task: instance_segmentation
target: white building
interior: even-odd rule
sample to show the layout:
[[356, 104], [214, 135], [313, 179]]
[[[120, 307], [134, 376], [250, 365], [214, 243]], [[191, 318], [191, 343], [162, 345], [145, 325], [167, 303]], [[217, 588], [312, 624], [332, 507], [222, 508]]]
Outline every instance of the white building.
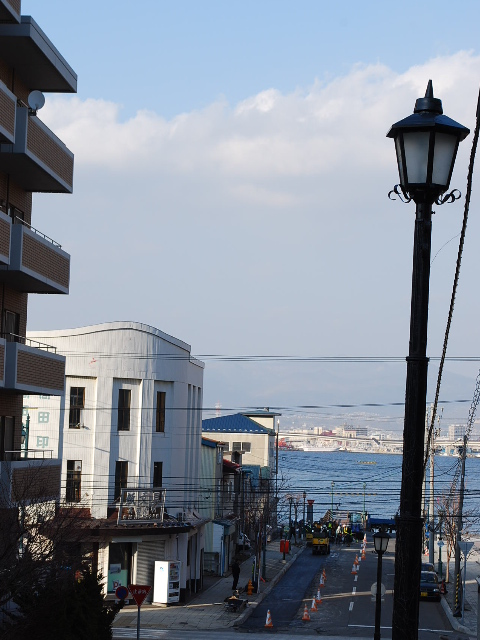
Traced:
[[[100, 534], [98, 542], [98, 567], [108, 579], [108, 591], [127, 580], [141, 584], [153, 584], [153, 560], [182, 560], [181, 588], [195, 590], [201, 582], [203, 558], [203, 520], [197, 516], [200, 466], [203, 363], [191, 358], [189, 345], [154, 328], [134, 322], [116, 322], [70, 330], [62, 330], [28, 333], [31, 339], [47, 341], [66, 357], [66, 396], [60, 400], [50, 397], [26, 397], [23, 414], [29, 414], [28, 448], [58, 451], [62, 459], [62, 496], [66, 504], [89, 510]], [[145, 490], [143, 494], [152, 496], [153, 487], [165, 489], [165, 518], [161, 517], [158, 499], [163, 492], [155, 494], [155, 514], [133, 524], [123, 517], [117, 522], [119, 499], [124, 489]]]
[[466, 431], [466, 426], [464, 425], [449, 425], [448, 430], [448, 439], [454, 442], [460, 439], [463, 439], [465, 435]]

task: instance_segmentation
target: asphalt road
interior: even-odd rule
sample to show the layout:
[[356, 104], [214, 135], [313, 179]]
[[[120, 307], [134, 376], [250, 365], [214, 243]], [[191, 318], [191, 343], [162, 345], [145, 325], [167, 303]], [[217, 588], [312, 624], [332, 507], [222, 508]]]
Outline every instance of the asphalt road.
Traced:
[[[296, 562], [240, 629], [245, 631], [260, 630], [265, 626], [267, 610], [270, 610], [274, 627], [280, 633], [293, 633], [297, 630], [314, 634], [354, 638], [356, 637], [373, 637], [375, 614], [375, 600], [371, 591], [372, 585], [376, 582], [377, 558], [371, 543], [367, 548], [366, 559], [359, 563], [357, 574], [351, 574], [355, 557], [360, 552], [360, 542], [349, 547], [333, 545], [330, 556], [313, 556], [308, 548], [299, 556]], [[444, 633], [448, 636], [453, 631], [439, 602], [420, 602], [419, 640], [429, 640]], [[382, 604], [381, 635], [386, 638], [391, 637], [391, 625], [393, 605], [394, 558], [394, 540], [391, 540], [388, 550], [383, 559], [382, 581], [386, 589]], [[312, 612], [309, 623], [301, 620], [305, 603], [310, 608], [313, 595], [317, 590], [320, 574], [324, 567], [328, 578], [322, 593], [322, 603], [318, 605], [318, 612]]]

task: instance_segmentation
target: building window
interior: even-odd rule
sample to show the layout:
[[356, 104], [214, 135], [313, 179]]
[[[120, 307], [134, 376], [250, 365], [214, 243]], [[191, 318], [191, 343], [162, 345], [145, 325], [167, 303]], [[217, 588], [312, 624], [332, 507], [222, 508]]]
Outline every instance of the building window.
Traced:
[[165, 432], [165, 412], [166, 392], [160, 391], [157, 394], [156, 417], [156, 432]]
[[8, 310], [4, 310], [3, 325], [3, 336], [7, 342], [20, 342], [19, 330], [20, 332], [20, 314]]
[[70, 387], [70, 398], [69, 421], [69, 428], [80, 428], [83, 423], [83, 411], [85, 403], [85, 387]]
[[127, 487], [128, 477], [128, 461], [116, 461], [115, 474], [114, 500], [120, 499], [121, 490]]
[[130, 412], [131, 394], [131, 390], [127, 389], [119, 389], [118, 404], [118, 430], [130, 430]]
[[82, 462], [81, 460], [67, 460], [67, 469], [66, 492], [66, 502], [79, 502], [81, 498], [81, 484]]
[[251, 451], [251, 443], [249, 442], [242, 442], [242, 450], [247, 453], [250, 453]]
[[153, 488], [162, 487], [163, 479], [163, 463], [161, 462], [154, 462], [153, 477]]
[[232, 451], [241, 451], [242, 449], [242, 443], [240, 442], [235, 442], [235, 440], [232, 444]]

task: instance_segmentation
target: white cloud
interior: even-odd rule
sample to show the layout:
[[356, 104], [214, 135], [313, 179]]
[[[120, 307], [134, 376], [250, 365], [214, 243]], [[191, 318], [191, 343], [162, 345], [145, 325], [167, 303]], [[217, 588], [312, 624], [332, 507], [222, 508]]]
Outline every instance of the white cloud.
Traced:
[[[437, 58], [399, 75], [382, 65], [355, 66], [349, 74], [326, 83], [315, 82], [306, 91], [285, 95], [271, 88], [234, 106], [218, 101], [202, 111], [182, 114], [168, 121], [152, 111], [139, 110], [133, 118], [121, 121], [121, 106], [103, 100], [51, 97], [41, 115], [75, 153], [77, 169], [84, 166], [105, 167], [108, 171], [145, 172], [151, 176], [160, 171], [178, 175], [201, 174], [214, 183], [220, 179], [239, 181], [234, 192], [240, 197], [256, 199], [260, 182], [304, 176], [319, 176], [349, 169], [359, 175], [368, 166], [380, 165], [391, 151], [391, 144], [384, 139], [389, 124], [412, 111], [415, 99], [423, 94], [428, 79], [433, 77], [435, 93], [443, 99], [445, 110], [455, 118], [472, 120], [474, 109], [473, 98], [480, 71], [480, 58], [462, 51], [454, 56]], [[251, 181], [250, 188], [245, 188], [246, 179]], [[260, 188], [271, 189], [271, 183]]]
[[[286, 95], [270, 88], [233, 106], [221, 100], [202, 110], [181, 114], [169, 120], [151, 111], [139, 110], [133, 118], [122, 120], [122, 106], [103, 100], [49, 97], [41, 117], [75, 153], [75, 187], [72, 199], [52, 195], [36, 196], [33, 224], [63, 244], [72, 255], [72, 284], [69, 298], [51, 297], [47, 303], [33, 295], [29, 312], [31, 329], [73, 326], [116, 319], [131, 319], [149, 323], [192, 344], [195, 352], [329, 354], [405, 353], [407, 343], [414, 206], [388, 202], [386, 195], [398, 179], [392, 141], [385, 137], [390, 125], [413, 111], [415, 99], [423, 95], [430, 77], [448, 115], [473, 129], [480, 72], [480, 57], [466, 51], [452, 56], [436, 58], [399, 74], [382, 65], [356, 66], [348, 74]], [[458, 355], [468, 352], [469, 336], [475, 335], [479, 303], [469, 292], [477, 288], [478, 259], [468, 240], [480, 232], [480, 223], [473, 215], [469, 227], [456, 312]], [[456, 253], [454, 241], [444, 248], [433, 263], [430, 330], [433, 353], [440, 351]], [[435, 218], [433, 253], [459, 232], [463, 203], [443, 208]], [[471, 137], [460, 150], [454, 184], [462, 190]]]

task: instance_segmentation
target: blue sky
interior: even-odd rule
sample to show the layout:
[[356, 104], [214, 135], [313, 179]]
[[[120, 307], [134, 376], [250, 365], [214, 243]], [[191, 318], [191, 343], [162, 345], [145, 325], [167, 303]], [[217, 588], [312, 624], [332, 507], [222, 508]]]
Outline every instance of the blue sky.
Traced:
[[[407, 354], [414, 207], [387, 200], [387, 193], [398, 180], [393, 144], [384, 136], [392, 123], [408, 115], [431, 77], [446, 114], [473, 129], [480, 70], [478, 43], [479, 7], [473, 2], [448, 3], [306, 2], [169, 2], [146, 0], [137, 6], [123, 1], [68, 3], [58, 0], [22, 1], [22, 13], [32, 15], [78, 74], [78, 96], [49, 96], [40, 116], [75, 153], [75, 183], [73, 196], [35, 194], [33, 224], [63, 245], [72, 257], [71, 294], [67, 297], [30, 296], [29, 327], [34, 330], [79, 326], [114, 320], [134, 320], [150, 324], [191, 344], [193, 354], [324, 356], [403, 356]], [[291, 410], [303, 405], [392, 403], [404, 400], [405, 364], [229, 363], [207, 359], [204, 402], [208, 407], [219, 401], [224, 407], [281, 406]], [[436, 212], [431, 255], [439, 252], [432, 265], [429, 348], [432, 357], [441, 353], [463, 210], [463, 200]], [[479, 354], [477, 324], [480, 220], [473, 213], [479, 202], [474, 191], [449, 355]], [[444, 385], [445, 400], [471, 397], [478, 364], [448, 364]], [[471, 141], [469, 137], [460, 148], [452, 185], [463, 191]], [[466, 408], [453, 403], [448, 420], [465, 421]], [[334, 418], [319, 414], [317, 422], [348, 419], [340, 409], [333, 408]], [[435, 366], [432, 362], [430, 389], [433, 396]], [[391, 420], [398, 427], [400, 409]]]
[[400, 73], [412, 66], [439, 55], [449, 55], [461, 50], [478, 50], [478, 22], [480, 11], [477, 2], [460, 0], [455, 6], [444, 0], [435, 3], [407, 1], [401, 3], [348, 1], [340, 3], [322, 1], [250, 0], [172, 0], [145, 0], [135, 9], [131, 2], [107, 0], [72, 3], [56, 0], [22, 1], [23, 13], [30, 13], [50, 37], [79, 75], [79, 96], [112, 100], [124, 105], [123, 116], [127, 117], [140, 108], [152, 109], [168, 118], [185, 111], [203, 108], [221, 96], [232, 104], [272, 87], [287, 93], [310, 86], [317, 79], [322, 82], [348, 73], [354, 64], [385, 64]]

